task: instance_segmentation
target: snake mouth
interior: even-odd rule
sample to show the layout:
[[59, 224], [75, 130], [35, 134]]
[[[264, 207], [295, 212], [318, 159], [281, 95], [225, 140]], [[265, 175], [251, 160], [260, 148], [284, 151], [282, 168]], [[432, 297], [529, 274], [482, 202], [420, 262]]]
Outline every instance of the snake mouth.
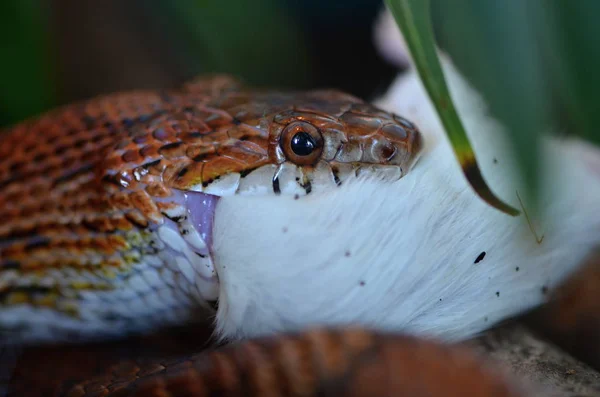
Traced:
[[[185, 192], [183, 195], [185, 199], [185, 205], [188, 216], [188, 226], [192, 228], [197, 232], [198, 238], [183, 225], [179, 232], [190, 247], [203, 261], [204, 269], [201, 268], [199, 273], [201, 280], [199, 283], [200, 291], [208, 303], [213, 307], [219, 295], [219, 280], [213, 258], [213, 231], [215, 211], [219, 196], [197, 192]], [[201, 284], [208, 284], [208, 288], [202, 288]]]
[[191, 296], [197, 296], [201, 302], [210, 304], [218, 299], [219, 291], [219, 279], [214, 265], [212, 247], [215, 210], [219, 197], [214, 195], [204, 193], [173, 190], [173, 194], [169, 199], [169, 209], [164, 211], [165, 218], [163, 223], [155, 230], [156, 239], [153, 243], [156, 249], [157, 255], [165, 265], [179, 275], [178, 283], [184, 287]]
[[[174, 209], [165, 214], [167, 218], [164, 224], [158, 228], [158, 236], [167, 247], [167, 256], [163, 262], [175, 263], [179, 273], [183, 275], [188, 282], [194, 285], [202, 301], [211, 304], [217, 300], [219, 296], [220, 285], [217, 267], [214, 262], [213, 241], [213, 232], [215, 220], [216, 207], [221, 195], [192, 191], [174, 190]], [[301, 178], [294, 178], [294, 174], [287, 175], [289, 181], [281, 177], [282, 183], [277, 185], [278, 189], [273, 188], [273, 193], [278, 195], [284, 193], [297, 193], [298, 189], [286, 189], [288, 185], [301, 185], [304, 194], [308, 194], [314, 186], [316, 192], [323, 191], [325, 187], [330, 188], [338, 186], [350, 179], [360, 177], [374, 177], [389, 181], [396, 181], [402, 177], [402, 170], [400, 166], [386, 165], [366, 164], [359, 166], [352, 164], [340, 164], [338, 170], [344, 170], [338, 174], [321, 172], [325, 177], [318, 178], [311, 174], [312, 187], [308, 189], [301, 183]], [[275, 180], [274, 176], [287, 176], [281, 172], [273, 174], [272, 169], [262, 170], [260, 177]], [[262, 185], [269, 186], [268, 182]]]
[[402, 178], [408, 172], [399, 165], [349, 162], [335, 162], [319, 161], [316, 166], [306, 167], [298, 166], [290, 162], [284, 162], [280, 164], [269, 164], [239, 173], [232, 173], [217, 177], [201, 186], [193, 186], [194, 191], [218, 197], [237, 195], [249, 196], [262, 195], [276, 195], [301, 196], [313, 193], [326, 192], [339, 186], [349, 180], [359, 177], [369, 177], [382, 179], [388, 182], [394, 182]]

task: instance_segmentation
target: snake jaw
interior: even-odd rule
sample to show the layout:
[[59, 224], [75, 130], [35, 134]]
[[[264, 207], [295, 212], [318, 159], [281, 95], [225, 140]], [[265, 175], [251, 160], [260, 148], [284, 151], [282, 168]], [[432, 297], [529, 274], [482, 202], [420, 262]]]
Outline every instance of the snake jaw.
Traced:
[[156, 230], [156, 236], [170, 249], [160, 253], [165, 264], [177, 267], [188, 283], [196, 287], [201, 303], [215, 300], [219, 292], [218, 276], [213, 263], [212, 254], [213, 225], [214, 221], [215, 208], [218, 200], [218, 196], [195, 192], [188, 192], [174, 191], [171, 201], [173, 205], [170, 211], [165, 212], [166, 218], [162, 224]]

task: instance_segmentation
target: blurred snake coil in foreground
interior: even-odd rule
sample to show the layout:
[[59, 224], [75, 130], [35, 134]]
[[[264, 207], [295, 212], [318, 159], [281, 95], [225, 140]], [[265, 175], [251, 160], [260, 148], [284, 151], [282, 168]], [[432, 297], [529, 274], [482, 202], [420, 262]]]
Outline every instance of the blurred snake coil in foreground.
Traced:
[[501, 372], [477, 358], [466, 348], [448, 346], [412, 337], [374, 332], [352, 327], [344, 329], [314, 329], [303, 333], [282, 335], [245, 341], [184, 358], [139, 366], [133, 363], [123, 363], [110, 370], [112, 374], [75, 385], [65, 396], [72, 397], [90, 397], [94, 396], [129, 397], [237, 396], [258, 397], [326, 396], [355, 397], [381, 396], [428, 397], [448, 397], [469, 395], [475, 397], [510, 397], [524, 396], [518, 388], [508, 382]]

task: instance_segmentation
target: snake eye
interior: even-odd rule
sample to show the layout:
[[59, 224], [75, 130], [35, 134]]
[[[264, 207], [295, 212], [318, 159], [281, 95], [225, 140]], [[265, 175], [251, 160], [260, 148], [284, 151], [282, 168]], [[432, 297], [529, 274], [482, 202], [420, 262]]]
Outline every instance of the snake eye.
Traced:
[[311, 154], [314, 150], [316, 144], [313, 138], [307, 133], [303, 131], [297, 133], [292, 137], [291, 144], [291, 148], [294, 153], [299, 156], [307, 156]]
[[310, 124], [305, 122], [294, 122], [286, 127], [282, 133], [281, 144], [284, 153], [289, 160], [300, 165], [312, 165], [317, 163], [323, 150], [323, 137], [317, 128]]

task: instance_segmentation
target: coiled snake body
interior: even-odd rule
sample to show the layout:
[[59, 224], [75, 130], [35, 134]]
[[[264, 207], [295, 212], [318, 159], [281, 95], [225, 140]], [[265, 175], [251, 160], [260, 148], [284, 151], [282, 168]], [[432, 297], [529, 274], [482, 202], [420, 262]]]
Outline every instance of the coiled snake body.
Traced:
[[13, 127], [3, 139], [0, 154], [0, 292], [0, 336], [9, 341], [80, 339], [115, 336], [188, 321], [198, 307], [212, 308], [207, 303], [218, 298], [219, 282], [211, 257], [212, 223], [218, 196], [274, 194], [300, 196], [333, 188], [364, 170], [397, 180], [408, 171], [420, 151], [420, 134], [409, 121], [378, 109], [352, 96], [334, 90], [294, 93], [248, 90], [227, 75], [198, 78], [177, 91], [120, 93], [74, 104]]
[[[218, 197], [228, 195], [290, 195], [295, 198], [327, 191], [364, 172], [395, 181], [407, 173], [417, 158], [422, 144], [419, 131], [408, 121], [339, 91], [281, 92], [251, 90], [226, 75], [199, 78], [174, 91], [119, 93], [73, 104], [16, 125], [4, 134], [0, 152], [0, 337], [3, 345], [99, 339], [149, 331], [163, 326], [184, 324], [198, 316], [197, 308], [213, 311], [209, 303], [218, 297], [219, 283], [211, 255], [212, 223]], [[345, 331], [320, 331], [262, 339], [205, 355], [192, 355], [142, 368], [112, 370], [111, 377], [86, 381], [70, 389], [69, 395], [154, 395], [158, 396], [221, 395], [369, 395], [373, 391], [418, 391], [424, 387], [437, 388], [424, 379], [414, 383], [409, 375], [399, 384], [393, 373], [407, 363], [417, 370], [457, 359], [463, 375], [480, 371], [466, 354], [447, 351], [450, 356], [437, 360], [446, 349], [412, 339], [349, 329]], [[483, 396], [490, 388], [504, 396], [510, 392], [486, 374], [477, 380]]]
[[[408, 121], [339, 91], [281, 92], [251, 90], [228, 76], [201, 77], [174, 91], [120, 93], [73, 104], [12, 127], [3, 137], [0, 153], [0, 334], [2, 345], [101, 340], [154, 331], [167, 325], [181, 325], [211, 317], [220, 290], [212, 254], [212, 224], [219, 197], [230, 195], [288, 195], [300, 200], [303, 195], [325, 193], [364, 172], [394, 182], [408, 173], [422, 147], [420, 132]], [[26, 385], [18, 376], [9, 386], [9, 395], [64, 395], [74, 397], [109, 396], [308, 396], [437, 395], [516, 396], [504, 379], [464, 350], [403, 336], [349, 328], [323, 329], [251, 340], [213, 350], [137, 361], [133, 358], [98, 372], [107, 374], [88, 379], [53, 379], [52, 385]]]

